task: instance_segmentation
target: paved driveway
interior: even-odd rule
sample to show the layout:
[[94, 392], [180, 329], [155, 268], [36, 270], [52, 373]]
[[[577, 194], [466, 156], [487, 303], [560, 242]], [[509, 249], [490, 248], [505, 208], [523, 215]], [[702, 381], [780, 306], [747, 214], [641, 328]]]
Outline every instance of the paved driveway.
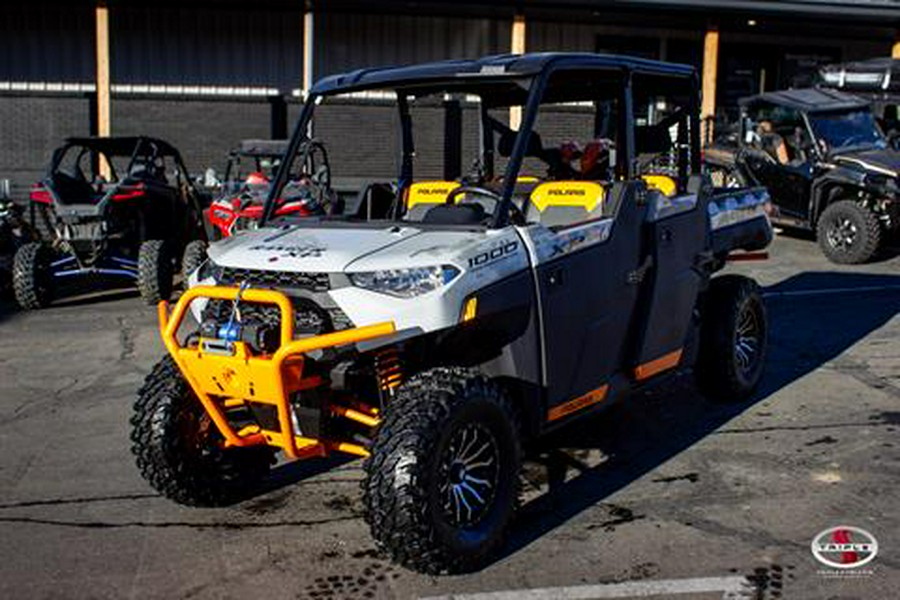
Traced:
[[[152, 312], [130, 293], [95, 302], [64, 304], [26, 315], [0, 306], [0, 598], [368, 598], [401, 598], [545, 588], [531, 597], [631, 597], [654, 592], [673, 598], [893, 598], [900, 582], [900, 257], [863, 267], [838, 268], [824, 261], [811, 241], [779, 237], [769, 262], [741, 264], [765, 285], [772, 324], [772, 346], [765, 383], [756, 400], [736, 406], [717, 406], [700, 399], [686, 380], [641, 396], [601, 417], [565, 432], [557, 442], [565, 449], [541, 452], [529, 466], [527, 502], [503, 557], [479, 574], [431, 579], [396, 568], [376, 555], [361, 516], [358, 461], [307, 462], [278, 468], [269, 491], [236, 507], [216, 510], [181, 508], [159, 497], [139, 478], [129, 452], [127, 419], [136, 388], [161, 352]], [[821, 572], [808, 547], [822, 529], [841, 524], [860, 526], [875, 535], [882, 549], [865, 574], [836, 577]]]

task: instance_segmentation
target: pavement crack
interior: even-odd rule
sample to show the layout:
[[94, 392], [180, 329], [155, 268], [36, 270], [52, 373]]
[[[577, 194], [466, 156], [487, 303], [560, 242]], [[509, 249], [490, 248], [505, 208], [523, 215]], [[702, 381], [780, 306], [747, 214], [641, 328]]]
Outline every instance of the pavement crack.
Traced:
[[887, 426], [892, 424], [887, 421], [870, 420], [863, 422], [846, 422], [822, 424], [802, 425], [778, 425], [758, 427], [738, 427], [722, 429], [711, 433], [711, 435], [732, 434], [748, 434], [765, 432], [786, 431], [813, 431], [823, 429], [827, 429], [859, 427]]
[[0, 516], [0, 522], [6, 523], [33, 524], [82, 529], [114, 529], [137, 528], [165, 529], [170, 528], [184, 528], [200, 530], [242, 530], [267, 529], [285, 527], [311, 527], [349, 521], [360, 520], [360, 516], [349, 516], [320, 519], [300, 520], [288, 520], [268, 522], [227, 522], [195, 523], [179, 521], [160, 522], [130, 521], [115, 523], [99, 521], [69, 521], [60, 519], [27, 517], [10, 517]]
[[121, 351], [119, 356], [119, 360], [124, 361], [133, 358], [135, 353], [135, 334], [134, 327], [130, 324], [126, 318], [120, 316], [117, 320], [119, 325], [119, 342], [121, 347]]
[[49, 499], [28, 500], [6, 503], [0, 503], [0, 509], [29, 508], [27, 507], [66, 505], [79, 504], [86, 504], [104, 502], [127, 501], [156, 498], [160, 498], [160, 494], [124, 494], [118, 495], [91, 497], [57, 498]]
[[873, 373], [867, 365], [847, 357], [842, 357], [832, 362], [831, 366], [835, 371], [845, 374], [851, 377], [869, 388], [882, 392], [891, 396], [896, 399], [900, 399], [900, 388], [885, 378]]

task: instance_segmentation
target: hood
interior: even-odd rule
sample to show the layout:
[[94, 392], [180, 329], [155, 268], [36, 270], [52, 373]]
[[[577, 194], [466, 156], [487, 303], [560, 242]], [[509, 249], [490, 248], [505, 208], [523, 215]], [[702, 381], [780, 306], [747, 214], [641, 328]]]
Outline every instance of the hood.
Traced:
[[418, 228], [401, 225], [392, 225], [383, 228], [361, 227], [315, 227], [291, 226], [248, 231], [211, 244], [207, 254], [216, 264], [227, 267], [247, 269], [310, 272], [341, 272], [352, 262], [421, 234]]
[[836, 164], [846, 167], [875, 172], [891, 177], [898, 177], [900, 173], [900, 153], [890, 149], [868, 149], [870, 150], [853, 151], [834, 155], [833, 159]]
[[480, 253], [487, 252], [498, 245], [498, 240], [509, 242], [510, 234], [498, 231], [488, 232], [456, 231], [428, 231], [416, 236], [411, 236], [397, 243], [361, 257], [348, 265], [347, 272], [362, 272], [388, 269], [426, 267], [453, 264], [459, 267], [464, 267], [469, 264], [469, 260]]

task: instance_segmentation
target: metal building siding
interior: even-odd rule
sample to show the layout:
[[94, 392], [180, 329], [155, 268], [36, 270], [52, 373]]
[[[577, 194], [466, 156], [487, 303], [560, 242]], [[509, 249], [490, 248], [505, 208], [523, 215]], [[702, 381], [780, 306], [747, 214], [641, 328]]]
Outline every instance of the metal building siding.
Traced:
[[243, 11], [236, 9], [189, 8], [150, 8], [119, 6], [110, 18], [112, 63], [112, 81], [117, 84], [223, 85], [276, 87], [287, 92], [299, 86], [302, 72], [302, 14], [300, 10], [261, 11]]
[[90, 103], [87, 98], [70, 96], [61, 97], [45, 96], [17, 96], [0, 96], [0, 138], [4, 143], [0, 145], [0, 178], [10, 178], [13, 188], [13, 197], [19, 199], [27, 198], [27, 189], [45, 174], [53, 151], [65, 137], [89, 135]]
[[224, 170], [227, 153], [238, 145], [242, 139], [269, 137], [270, 105], [264, 101], [190, 100], [147, 98], [121, 98], [115, 98], [112, 104], [112, 119], [115, 135], [147, 135], [161, 138], [171, 143], [180, 151], [188, 169], [194, 175], [202, 174], [206, 168], [212, 167], [221, 175]]
[[11, 6], [7, 4], [3, 6], [0, 26], [0, 81], [13, 81], [89, 82], [93, 80], [94, 68], [94, 28], [93, 11], [85, 5], [69, 6]]
[[530, 52], [559, 51], [596, 52], [596, 37], [598, 28], [596, 23], [587, 24], [541, 21], [529, 21], [526, 28], [526, 49]]
[[315, 79], [331, 74], [374, 65], [395, 65], [454, 58], [475, 58], [483, 55], [507, 52], [509, 43], [509, 26], [506, 22], [485, 18], [402, 15], [382, 15], [323, 12], [315, 14]]

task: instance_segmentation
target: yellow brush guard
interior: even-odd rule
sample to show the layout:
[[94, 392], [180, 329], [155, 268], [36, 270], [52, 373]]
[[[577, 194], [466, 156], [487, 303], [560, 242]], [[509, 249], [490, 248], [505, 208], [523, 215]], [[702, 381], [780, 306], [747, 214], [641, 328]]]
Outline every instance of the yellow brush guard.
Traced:
[[[295, 434], [289, 400], [291, 394], [324, 385], [318, 376], [303, 377], [304, 353], [364, 341], [392, 334], [395, 330], [393, 322], [389, 322], [294, 340], [293, 306], [287, 296], [277, 291], [251, 288], [241, 291], [236, 287], [198, 286], [189, 289], [180, 297], [170, 314], [167, 301], [158, 304], [160, 330], [165, 346], [213, 422], [224, 438], [226, 446], [249, 446], [266, 444], [281, 448], [289, 458], [303, 458], [326, 455], [331, 449], [363, 456], [369, 455], [366, 448], [356, 444], [315, 439]], [[235, 301], [239, 293], [241, 302], [276, 305], [280, 311], [280, 346], [274, 354], [254, 356], [244, 342], [232, 342], [233, 352], [227, 354], [205, 351], [203, 338], [196, 347], [182, 347], [177, 338], [177, 332], [192, 301], [201, 298]], [[226, 418], [223, 409], [242, 406], [252, 402], [276, 406], [279, 431], [263, 430], [254, 425], [235, 431]], [[333, 406], [332, 412], [368, 426], [378, 425], [378, 417], [362, 410]]]

